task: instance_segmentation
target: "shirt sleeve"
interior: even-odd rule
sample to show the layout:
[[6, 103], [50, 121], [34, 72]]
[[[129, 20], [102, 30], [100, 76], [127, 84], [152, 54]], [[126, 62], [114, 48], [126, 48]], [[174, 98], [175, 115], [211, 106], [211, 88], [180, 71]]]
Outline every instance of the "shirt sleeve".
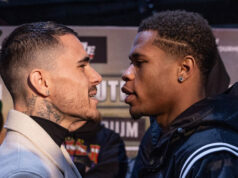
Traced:
[[233, 154], [228, 152], [222, 151], [223, 152], [219, 152], [213, 153], [199, 160], [192, 166], [187, 175], [186, 178], [194, 178], [192, 177], [200, 178], [204, 177], [209, 178], [227, 178], [225, 177], [233, 178], [238, 177], [238, 166], [237, 168], [238, 162], [238, 157]]

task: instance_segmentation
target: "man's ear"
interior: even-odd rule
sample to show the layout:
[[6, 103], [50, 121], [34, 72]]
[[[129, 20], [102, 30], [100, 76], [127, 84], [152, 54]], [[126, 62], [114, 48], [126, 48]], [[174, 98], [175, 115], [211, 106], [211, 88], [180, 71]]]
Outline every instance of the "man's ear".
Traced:
[[49, 88], [49, 81], [48, 77], [47, 72], [41, 69], [33, 69], [30, 74], [28, 80], [30, 86], [35, 92], [44, 97], [48, 97], [50, 95]]
[[181, 83], [185, 81], [190, 78], [196, 69], [196, 62], [193, 56], [185, 56], [181, 61], [179, 67], [177, 75], [178, 79], [179, 82]]

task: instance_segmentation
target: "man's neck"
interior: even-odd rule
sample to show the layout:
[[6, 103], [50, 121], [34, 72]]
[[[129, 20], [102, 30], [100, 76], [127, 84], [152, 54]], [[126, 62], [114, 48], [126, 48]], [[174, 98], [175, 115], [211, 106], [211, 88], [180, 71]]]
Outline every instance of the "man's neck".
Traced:
[[27, 98], [26, 104], [27, 102], [27, 109], [23, 112], [26, 113], [28, 115], [36, 116], [47, 119], [60, 125], [60, 124], [64, 119], [64, 115], [50, 102], [46, 99], [42, 98], [32, 95], [31, 97]]
[[38, 96], [32, 95], [25, 100], [25, 104], [19, 102], [15, 102], [14, 108], [19, 111], [24, 113], [30, 116], [35, 116], [49, 120], [67, 129], [74, 123], [76, 119], [65, 115], [65, 114], [61, 112], [48, 100], [44, 98], [42, 98]]
[[199, 101], [205, 98], [205, 93], [199, 92], [198, 91], [196, 96], [194, 93], [187, 93], [182, 96], [183, 97], [178, 98], [176, 103], [174, 103], [174, 107], [173, 105], [168, 112], [166, 112], [163, 114], [157, 116], [156, 119], [157, 121], [160, 125], [163, 130], [167, 130], [170, 124], [182, 113], [194, 104]]

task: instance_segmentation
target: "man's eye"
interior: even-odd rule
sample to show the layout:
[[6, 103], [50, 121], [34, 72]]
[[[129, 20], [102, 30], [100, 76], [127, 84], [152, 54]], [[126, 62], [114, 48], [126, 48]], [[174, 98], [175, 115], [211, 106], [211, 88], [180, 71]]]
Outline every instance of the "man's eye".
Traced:
[[144, 63], [141, 61], [134, 61], [131, 63], [135, 66], [139, 67]]
[[87, 66], [84, 64], [82, 64], [77, 67], [81, 68], [85, 68]]

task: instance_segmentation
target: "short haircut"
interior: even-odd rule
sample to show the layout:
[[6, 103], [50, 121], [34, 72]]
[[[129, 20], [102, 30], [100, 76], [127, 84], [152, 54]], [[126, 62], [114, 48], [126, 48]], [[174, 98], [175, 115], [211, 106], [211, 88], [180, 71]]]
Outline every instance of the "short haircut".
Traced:
[[166, 52], [170, 54], [182, 57], [189, 55], [193, 56], [201, 72], [202, 78], [205, 85], [209, 74], [216, 61], [216, 59], [220, 57], [217, 47], [215, 38], [209, 25], [207, 21], [200, 15], [198, 13], [188, 12], [181, 10], [177, 10], [173, 11], [166, 11], [158, 13], [142, 21], [137, 32], [153, 30], [158, 32], [158, 37], [154, 40], [154, 44]]
[[[38, 55], [44, 53], [44, 51], [50, 50], [55, 48], [61, 44], [58, 37], [66, 34], [72, 34], [78, 38], [78, 34], [71, 29], [63, 25], [52, 22], [38, 22], [32, 23], [24, 24], [15, 29], [2, 43], [2, 48], [0, 52], [0, 73], [3, 80], [5, 84], [13, 98], [19, 93], [22, 92], [22, 71], [30, 68], [34, 66], [39, 66], [41, 59], [37, 59]], [[48, 61], [49, 63], [52, 61]]]

